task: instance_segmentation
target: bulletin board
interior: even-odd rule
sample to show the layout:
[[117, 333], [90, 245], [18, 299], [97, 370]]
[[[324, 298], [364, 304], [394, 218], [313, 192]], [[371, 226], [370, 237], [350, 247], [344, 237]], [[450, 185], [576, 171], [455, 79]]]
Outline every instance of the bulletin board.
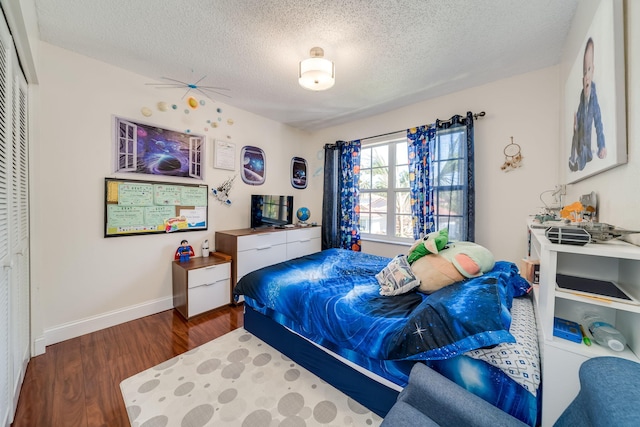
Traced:
[[208, 186], [203, 184], [188, 184], [152, 181], [105, 178], [105, 237], [110, 237], [194, 231], [208, 230]]

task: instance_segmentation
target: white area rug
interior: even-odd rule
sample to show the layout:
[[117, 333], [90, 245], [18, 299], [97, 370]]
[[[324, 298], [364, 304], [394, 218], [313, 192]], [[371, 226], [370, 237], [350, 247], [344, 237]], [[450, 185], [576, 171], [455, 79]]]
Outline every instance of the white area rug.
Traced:
[[160, 427], [169, 426], [194, 427], [209, 426], [278, 427], [329, 426], [377, 426], [383, 421], [380, 417], [292, 361], [245, 330], [241, 328], [124, 380], [120, 385], [132, 427]]

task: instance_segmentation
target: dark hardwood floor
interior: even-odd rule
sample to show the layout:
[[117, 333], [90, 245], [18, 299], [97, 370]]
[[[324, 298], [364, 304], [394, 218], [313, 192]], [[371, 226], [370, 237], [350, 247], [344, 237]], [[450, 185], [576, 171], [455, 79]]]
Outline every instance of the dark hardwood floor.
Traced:
[[195, 318], [187, 322], [173, 309], [48, 346], [44, 354], [31, 359], [28, 365], [19, 400], [13, 427], [68, 426], [78, 427], [91, 426], [128, 426], [129, 422], [119, 386], [122, 380], [227, 333], [243, 325], [242, 306], [228, 306]]

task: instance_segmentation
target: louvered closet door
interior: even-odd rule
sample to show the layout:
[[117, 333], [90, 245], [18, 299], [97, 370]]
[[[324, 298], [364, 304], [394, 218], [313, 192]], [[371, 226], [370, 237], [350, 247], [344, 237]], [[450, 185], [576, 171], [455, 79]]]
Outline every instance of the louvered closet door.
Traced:
[[10, 55], [12, 43], [4, 20], [0, 20], [0, 426], [8, 425], [12, 417], [12, 386], [13, 382], [11, 341], [10, 326], [11, 328], [9, 277], [11, 257], [9, 250], [9, 228], [8, 224], [9, 200], [9, 181], [7, 173], [9, 169], [12, 134], [11, 133], [11, 82]]
[[22, 382], [30, 355], [30, 313], [28, 223], [28, 185], [27, 162], [27, 86], [25, 80], [17, 66], [17, 61], [13, 61], [15, 72], [12, 91], [13, 97], [12, 108], [12, 138], [10, 178], [10, 201], [9, 206], [10, 214], [9, 219], [11, 268], [10, 272], [11, 318], [11, 344], [13, 355], [12, 365], [13, 381], [11, 393], [13, 397], [12, 408], [16, 407]]
[[0, 17], [0, 427], [7, 426], [12, 422], [27, 364], [30, 357], [30, 308], [29, 243], [28, 168], [28, 110], [27, 105], [28, 87], [20, 69], [13, 43], [4, 20]]

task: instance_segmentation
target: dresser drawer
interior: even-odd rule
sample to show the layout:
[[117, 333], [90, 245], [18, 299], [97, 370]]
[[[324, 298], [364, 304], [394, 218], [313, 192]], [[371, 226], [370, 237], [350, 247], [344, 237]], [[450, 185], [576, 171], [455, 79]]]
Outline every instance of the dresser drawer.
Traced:
[[281, 245], [269, 246], [265, 246], [257, 249], [247, 250], [238, 253], [236, 262], [237, 274], [237, 281], [245, 275], [260, 268], [282, 262], [286, 260], [286, 245], [282, 244]]
[[312, 239], [319, 239], [321, 236], [321, 227], [307, 227], [305, 228], [297, 228], [293, 230], [288, 230], [286, 231], [288, 243], [295, 242], [304, 242], [308, 241]]
[[229, 292], [230, 284], [230, 280], [228, 276], [226, 278], [209, 284], [205, 284], [195, 287], [191, 287], [191, 283], [188, 292], [188, 318], [204, 312], [226, 305], [230, 304], [230, 296]]
[[284, 244], [286, 243], [286, 233], [282, 232], [268, 232], [266, 233], [260, 233], [238, 237], [237, 242], [237, 251], [240, 252], [253, 249], [264, 249], [273, 246]]
[[288, 260], [306, 255], [317, 252], [321, 251], [321, 243], [320, 238], [311, 238], [309, 239], [304, 239], [288, 243], [286, 248], [287, 260]]
[[192, 288], [204, 285], [209, 285], [221, 282], [230, 278], [230, 263], [224, 263], [191, 270], [188, 271], [188, 287]]

